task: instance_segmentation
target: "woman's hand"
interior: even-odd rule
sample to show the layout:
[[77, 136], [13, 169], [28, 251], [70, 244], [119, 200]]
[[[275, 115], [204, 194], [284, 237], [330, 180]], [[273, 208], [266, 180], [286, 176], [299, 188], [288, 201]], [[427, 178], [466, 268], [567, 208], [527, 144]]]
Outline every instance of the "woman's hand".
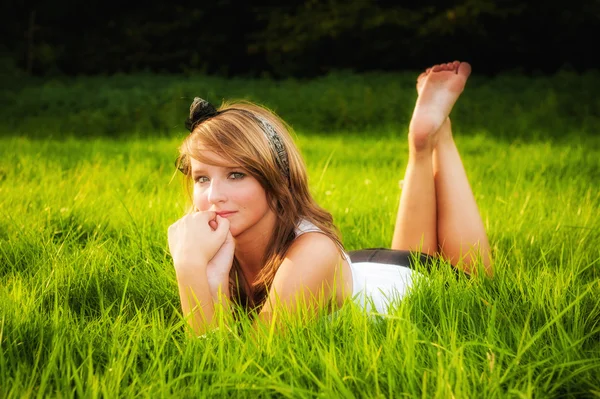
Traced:
[[175, 265], [176, 270], [205, 268], [208, 264], [224, 245], [227, 239], [231, 234], [229, 230], [229, 222], [226, 218], [222, 218], [212, 211], [203, 211], [186, 215], [169, 227], [168, 232], [168, 239], [170, 251]]
[[[235, 242], [230, 231], [228, 231], [226, 238], [224, 242], [212, 259], [208, 262], [206, 270], [208, 283], [213, 299], [217, 300], [219, 299], [218, 295], [219, 291], [228, 298], [230, 297], [229, 286], [229, 276], [233, 261], [235, 249]], [[211, 221], [210, 223], [211, 227], [218, 228], [217, 225], [227, 219], [218, 217], [219, 222]]]

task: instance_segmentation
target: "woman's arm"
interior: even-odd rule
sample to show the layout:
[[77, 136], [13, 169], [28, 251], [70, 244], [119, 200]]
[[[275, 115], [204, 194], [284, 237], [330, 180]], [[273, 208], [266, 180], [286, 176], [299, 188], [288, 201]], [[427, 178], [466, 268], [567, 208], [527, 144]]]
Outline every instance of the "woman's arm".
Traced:
[[188, 324], [192, 329], [195, 335], [200, 336], [210, 329], [215, 311], [214, 302], [208, 283], [206, 272], [206, 266], [200, 266], [192, 268], [179, 268], [176, 273], [182, 310], [184, 315], [187, 319]]
[[224, 242], [217, 252], [209, 262], [206, 268], [206, 274], [210, 291], [214, 301], [222, 304], [228, 306], [230, 298], [229, 285], [229, 280], [230, 272], [232, 267], [235, 250], [235, 242], [230, 231], [229, 231]]
[[[202, 335], [214, 325], [215, 303], [213, 292], [217, 293], [217, 301], [219, 297], [218, 292], [219, 288], [218, 279], [216, 287], [211, 287], [210, 283], [215, 281], [209, 279], [207, 273], [210, 272], [210, 277], [215, 277], [215, 271], [227, 268], [225, 264], [229, 258], [227, 274], [233, 257], [234, 244], [230, 233], [228, 220], [218, 216], [213, 212], [197, 212], [183, 217], [170, 227], [168, 233], [170, 250], [175, 267], [182, 309], [184, 315], [196, 335]], [[226, 302], [227, 298], [221, 298]]]
[[337, 245], [325, 235], [320, 233], [307, 233], [296, 239], [288, 251], [285, 259], [276, 274], [265, 303], [259, 315], [259, 320], [268, 323], [282, 310], [291, 313], [303, 308], [307, 310], [308, 315], [313, 315], [334, 300], [337, 292], [344, 289], [342, 270], [343, 258]]

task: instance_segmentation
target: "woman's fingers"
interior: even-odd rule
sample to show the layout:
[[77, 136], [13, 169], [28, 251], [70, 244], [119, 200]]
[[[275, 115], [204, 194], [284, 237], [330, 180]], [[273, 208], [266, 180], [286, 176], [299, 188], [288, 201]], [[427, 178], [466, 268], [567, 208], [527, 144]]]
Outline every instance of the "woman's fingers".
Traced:
[[216, 212], [212, 211], [201, 211], [191, 214], [193, 218], [197, 218], [201, 220], [206, 221], [207, 223], [211, 220], [214, 220], [216, 216]]
[[197, 267], [206, 266], [210, 259], [212, 259], [226, 241], [229, 233], [229, 220], [219, 216], [213, 211], [204, 211], [186, 215], [169, 227], [168, 235], [170, 251], [176, 267]]
[[222, 236], [224, 240], [229, 232], [229, 226], [230, 224], [228, 219], [217, 215], [216, 217], [217, 227], [214, 231], [220, 236]]

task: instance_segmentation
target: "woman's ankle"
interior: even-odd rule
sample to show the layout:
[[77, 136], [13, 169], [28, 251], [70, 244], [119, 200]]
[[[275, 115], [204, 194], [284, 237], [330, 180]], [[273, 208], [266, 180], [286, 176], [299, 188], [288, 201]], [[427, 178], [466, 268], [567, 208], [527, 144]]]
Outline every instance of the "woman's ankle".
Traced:
[[434, 147], [432, 146], [426, 146], [418, 147], [412, 144], [414, 143], [409, 143], [409, 156], [408, 163], [416, 164], [428, 162], [431, 162], [433, 157]]

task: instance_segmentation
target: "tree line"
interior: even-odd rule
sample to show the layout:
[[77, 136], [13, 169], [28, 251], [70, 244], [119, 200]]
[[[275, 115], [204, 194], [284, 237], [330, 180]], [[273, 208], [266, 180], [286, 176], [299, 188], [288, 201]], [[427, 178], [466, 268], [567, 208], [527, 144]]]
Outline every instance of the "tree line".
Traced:
[[563, 67], [578, 71], [597, 68], [588, 40], [595, 35], [600, 24], [600, 2], [595, 0], [578, 0], [565, 2], [470, 0], [427, 0], [399, 5], [397, 1], [290, 0], [285, 2], [255, 2], [230, 0], [166, 2], [93, 0], [78, 2], [70, 0], [36, 1], [7, 0], [0, 5], [1, 63], [33, 75], [51, 75], [108, 74], [146, 71], [162, 73], [205, 73], [232, 76], [309, 77], [325, 74], [333, 70], [352, 70], [356, 71], [421, 69], [425, 66], [443, 60], [465, 59], [478, 66], [478, 70], [492, 74], [508, 70], [529, 73], [551, 73]]

